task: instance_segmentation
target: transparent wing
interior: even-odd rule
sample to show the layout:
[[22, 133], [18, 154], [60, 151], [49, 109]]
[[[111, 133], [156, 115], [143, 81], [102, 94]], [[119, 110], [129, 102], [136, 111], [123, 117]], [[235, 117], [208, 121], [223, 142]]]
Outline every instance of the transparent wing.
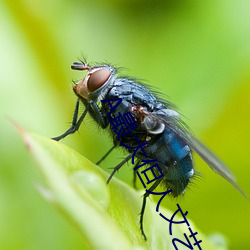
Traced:
[[159, 114], [155, 113], [153, 114], [151, 113], [153, 117], [162, 123], [173, 131], [193, 149], [208, 165], [213, 170], [220, 175], [230, 183], [243, 195], [248, 199], [248, 198], [241, 188], [236, 184], [236, 178], [226, 165], [209, 149], [201, 142], [190, 133], [187, 128], [183, 124], [178, 116], [172, 116], [168, 114], [170, 112], [167, 112], [164, 116], [164, 110], [162, 113], [162, 110]]

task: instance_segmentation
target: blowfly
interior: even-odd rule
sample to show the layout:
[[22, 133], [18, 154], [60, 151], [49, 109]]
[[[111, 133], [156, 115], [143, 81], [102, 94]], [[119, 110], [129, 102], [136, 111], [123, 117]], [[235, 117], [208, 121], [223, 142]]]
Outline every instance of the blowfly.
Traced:
[[[129, 155], [119, 164], [114, 169], [107, 182], [109, 182], [116, 171], [132, 158], [134, 150], [137, 144], [143, 145], [143, 150], [138, 150], [134, 153], [136, 158], [136, 166], [139, 166], [143, 161], [152, 166], [157, 161], [160, 170], [164, 175], [147, 189], [152, 192], [161, 183], [166, 190], [172, 190], [171, 195], [176, 197], [184, 193], [195, 174], [192, 151], [196, 152], [211, 168], [234, 186], [239, 191], [244, 195], [244, 193], [236, 183], [234, 176], [224, 163], [202, 143], [191, 134], [182, 120], [180, 115], [176, 110], [174, 105], [168, 101], [158, 97], [148, 86], [128, 77], [119, 77], [117, 69], [108, 64], [98, 65], [91, 66], [84, 62], [74, 62], [71, 68], [74, 70], [81, 70], [87, 72], [85, 77], [73, 86], [73, 90], [77, 97], [75, 109], [71, 127], [63, 134], [52, 139], [58, 141], [78, 130], [87, 113], [89, 113], [96, 123], [103, 129], [107, 129], [112, 136], [113, 140], [113, 146], [102, 159], [102, 160], [116, 147], [123, 145], [129, 145], [125, 148]], [[131, 131], [125, 136], [120, 136], [111, 129], [110, 120], [114, 119], [120, 114], [124, 114], [129, 112], [136, 123], [136, 128]], [[140, 216], [140, 228], [145, 239], [146, 237], [143, 228], [143, 217], [146, 204], [146, 199], [150, 194], [145, 192]], [[84, 111], [79, 117], [79, 106], [81, 102], [85, 107]], [[114, 104], [116, 100], [123, 100], [117, 105]]]

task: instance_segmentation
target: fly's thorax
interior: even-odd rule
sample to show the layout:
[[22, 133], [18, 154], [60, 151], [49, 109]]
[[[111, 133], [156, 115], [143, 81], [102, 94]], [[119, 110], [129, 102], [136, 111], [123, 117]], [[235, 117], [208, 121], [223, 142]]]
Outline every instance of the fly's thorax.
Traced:
[[114, 68], [108, 65], [104, 65], [102, 66], [90, 67], [86, 66], [81, 70], [88, 70], [88, 71], [85, 77], [74, 85], [73, 89], [75, 93], [80, 99], [91, 100], [98, 100], [102, 99], [103, 95], [105, 95], [105, 88], [106, 88], [115, 81], [116, 77], [116, 73]]

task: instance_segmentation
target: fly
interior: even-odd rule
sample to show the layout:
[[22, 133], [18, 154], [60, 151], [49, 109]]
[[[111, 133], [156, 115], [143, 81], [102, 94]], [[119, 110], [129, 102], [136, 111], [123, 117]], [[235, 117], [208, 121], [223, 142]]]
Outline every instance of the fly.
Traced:
[[[145, 85], [127, 77], [118, 77], [116, 69], [108, 64], [90, 66], [84, 62], [74, 62], [71, 67], [74, 70], [78, 70], [87, 71], [87, 75], [73, 86], [73, 90], [78, 98], [76, 104], [71, 127], [63, 134], [52, 139], [58, 141], [78, 130], [88, 112], [98, 125], [103, 129], [107, 129], [112, 136], [114, 145], [98, 163], [99, 163], [116, 147], [123, 143], [132, 146], [136, 145], [135, 135], [141, 144], [147, 142], [147, 145], [143, 148], [149, 159], [157, 159], [158, 163], [163, 174], [163, 178], [156, 181], [148, 190], [153, 191], [160, 184], [164, 185], [166, 190], [172, 190], [171, 195], [175, 197], [183, 194], [195, 174], [192, 152], [196, 152], [212, 169], [224, 178], [246, 197], [244, 193], [236, 183], [236, 179], [232, 173], [222, 161], [202, 143], [191, 134], [181, 119], [180, 114], [175, 110], [175, 106], [170, 102], [160, 98]], [[130, 112], [136, 121], [137, 127], [133, 132], [132, 136], [118, 138], [117, 134], [114, 133], [109, 122], [109, 114], [112, 109], [106, 100], [115, 100], [120, 98], [123, 100], [110, 116], [112, 118], [116, 117], [119, 113], [125, 113]], [[108, 183], [116, 172], [127, 162], [132, 158], [132, 151], [126, 147], [128, 155], [123, 161], [114, 168], [107, 182]], [[146, 199], [150, 194], [146, 192], [143, 196], [143, 202], [140, 217], [140, 228], [145, 240], [146, 236], [143, 229], [143, 217], [146, 204]], [[142, 161], [145, 161], [145, 156], [139, 149], [135, 155], [137, 159], [136, 165], [139, 166]], [[78, 118], [80, 101], [85, 107], [84, 111]]]

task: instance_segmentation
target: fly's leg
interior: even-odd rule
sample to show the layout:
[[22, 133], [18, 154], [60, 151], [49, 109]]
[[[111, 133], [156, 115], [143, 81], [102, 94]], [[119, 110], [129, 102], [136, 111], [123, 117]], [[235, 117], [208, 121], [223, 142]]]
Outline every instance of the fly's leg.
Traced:
[[79, 128], [87, 113], [88, 112], [94, 115], [94, 116], [96, 120], [101, 126], [102, 128], [106, 128], [108, 124], [103, 113], [101, 111], [97, 104], [93, 101], [91, 100], [86, 106], [86, 108], [78, 120], [79, 106], [80, 101], [78, 98], [75, 108], [72, 123], [71, 127], [64, 133], [61, 135], [57, 137], [51, 138], [54, 140], [58, 141], [67, 136], [70, 134], [75, 133]]
[[[136, 190], [136, 179], [137, 175], [135, 170], [133, 172], [133, 186]], [[139, 166], [141, 162], [138, 158], [134, 168], [135, 169], [137, 169], [138, 165]]]
[[[146, 191], [143, 196], [142, 209], [141, 207], [140, 218], [140, 229], [145, 241], [147, 240], [146, 234], [145, 234], [143, 226], [143, 219], [146, 206], [146, 201], [147, 197], [151, 194], [147, 192], [147, 191], [146, 189]], [[154, 182], [154, 183], [148, 190], [149, 191], [153, 192], [156, 187], [161, 183], [162, 179], [163, 178], [161, 178]]]
[[82, 114], [78, 121], [77, 122], [78, 117], [79, 107], [79, 98], [76, 103], [71, 127], [64, 133], [62, 135], [52, 138], [54, 140], [58, 141], [62, 139], [70, 134], [71, 134], [77, 131], [79, 128], [88, 111], [89, 107], [89, 105], [88, 104], [85, 110]]
[[94, 118], [99, 125], [104, 129], [108, 126], [108, 123], [106, 115], [102, 112], [97, 104], [97, 103], [92, 100], [90, 100], [88, 104], [89, 104], [90, 108], [89, 107], [89, 112]]
[[100, 160], [95, 164], [98, 165], [111, 153], [116, 146], [115, 145], [113, 146], [112, 147]]
[[114, 168], [107, 181], [107, 184], [109, 184], [109, 183], [116, 172], [127, 162], [132, 158], [133, 154], [132, 152], [131, 154], [130, 154], [120, 163]]

